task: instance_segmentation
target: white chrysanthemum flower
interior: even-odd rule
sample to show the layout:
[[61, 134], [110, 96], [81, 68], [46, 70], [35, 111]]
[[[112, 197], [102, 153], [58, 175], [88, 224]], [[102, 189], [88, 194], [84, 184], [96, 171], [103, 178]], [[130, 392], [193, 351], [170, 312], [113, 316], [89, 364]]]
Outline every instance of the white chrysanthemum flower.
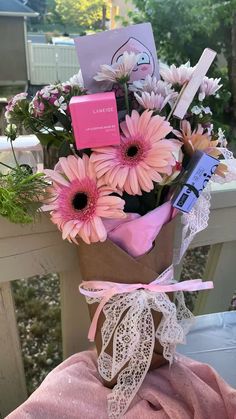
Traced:
[[152, 77], [149, 75], [143, 80], [134, 81], [129, 87], [129, 90], [135, 92], [145, 92], [150, 93], [154, 92], [156, 94], [160, 94], [165, 97], [171, 94], [175, 94], [176, 96], [176, 93], [172, 88], [171, 84], [166, 82], [162, 80], [158, 80], [155, 76]]
[[81, 70], [79, 70], [79, 72], [71, 77], [68, 82], [64, 83], [67, 84], [68, 84], [72, 86], [79, 86], [80, 88], [84, 88], [84, 83]]
[[212, 78], [209, 78], [205, 76], [206, 77], [204, 77], [199, 90], [199, 95], [198, 97], [200, 101], [202, 101], [208, 96], [215, 95], [218, 90], [223, 86], [219, 84], [221, 80], [221, 78], [216, 79]]
[[173, 64], [169, 67], [169, 66], [163, 63], [160, 63], [160, 74], [164, 81], [165, 81], [172, 84], [172, 85], [176, 85], [176, 84], [181, 86], [188, 82], [193, 74], [194, 69], [195, 68], [190, 66], [190, 62], [188, 62], [178, 67]]
[[159, 80], [155, 77], [148, 75], [145, 80], [141, 80], [135, 81], [129, 87], [130, 90], [134, 92], [135, 97], [139, 104], [146, 109], [149, 109], [161, 111], [167, 103], [171, 104], [178, 94], [172, 89], [170, 84], [165, 82], [166, 81]]
[[129, 81], [131, 72], [137, 63], [139, 55], [137, 55], [133, 52], [129, 53], [125, 51], [119, 62], [112, 65], [105, 64], [100, 66], [100, 70], [94, 78], [95, 80], [100, 82], [119, 83], [125, 83]]
[[171, 95], [165, 97], [160, 94], [156, 94], [153, 92], [149, 93], [147, 92], [143, 92], [142, 91], [141, 96], [137, 93], [135, 92], [134, 94], [136, 99], [141, 106], [145, 109], [147, 109], [161, 111], [170, 100], [171, 99]]
[[222, 147], [226, 147], [227, 145], [227, 140], [225, 136], [225, 132], [221, 129], [223, 128], [219, 128], [218, 131], [218, 144]]

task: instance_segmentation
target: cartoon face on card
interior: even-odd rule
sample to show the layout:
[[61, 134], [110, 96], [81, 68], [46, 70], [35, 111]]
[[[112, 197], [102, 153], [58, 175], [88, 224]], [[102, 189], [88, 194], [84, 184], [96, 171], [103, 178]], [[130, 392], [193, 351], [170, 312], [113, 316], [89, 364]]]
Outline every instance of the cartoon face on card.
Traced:
[[130, 82], [137, 80], [144, 79], [148, 75], [159, 77], [158, 63], [155, 44], [153, 36], [152, 28], [150, 23], [134, 25], [124, 28], [107, 31], [93, 35], [86, 36], [75, 39], [76, 48], [83, 77], [85, 86], [91, 93], [96, 93], [103, 89], [101, 85], [93, 79], [102, 64], [112, 64], [119, 63], [125, 51], [132, 52], [139, 55], [138, 62], [133, 70], [130, 78]]
[[131, 73], [130, 82], [132, 82], [136, 80], [145, 79], [146, 76], [149, 75], [153, 76], [155, 67], [154, 59], [151, 52], [143, 43], [136, 39], [131, 37], [130, 39], [117, 50], [112, 58], [111, 64], [119, 63], [122, 58], [125, 51], [129, 52], [133, 52], [139, 56], [137, 64]]

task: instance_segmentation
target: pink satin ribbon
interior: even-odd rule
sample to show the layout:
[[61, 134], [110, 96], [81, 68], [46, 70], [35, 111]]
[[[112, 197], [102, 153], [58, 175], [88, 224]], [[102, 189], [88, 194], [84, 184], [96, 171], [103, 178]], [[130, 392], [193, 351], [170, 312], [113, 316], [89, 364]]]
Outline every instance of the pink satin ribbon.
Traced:
[[83, 281], [79, 287], [80, 293], [87, 297], [94, 298], [101, 298], [101, 300], [94, 315], [88, 334], [88, 339], [93, 342], [94, 342], [96, 334], [98, 320], [102, 310], [105, 305], [114, 295], [126, 293], [130, 293], [139, 289], [147, 290], [148, 291], [162, 293], [180, 291], [193, 291], [211, 289], [214, 287], [212, 280], [203, 282], [201, 279], [196, 279], [173, 283], [174, 272], [173, 265], [172, 265], [152, 282], [148, 284], [144, 284], [140, 283], [132, 284], [120, 283], [104, 281]]

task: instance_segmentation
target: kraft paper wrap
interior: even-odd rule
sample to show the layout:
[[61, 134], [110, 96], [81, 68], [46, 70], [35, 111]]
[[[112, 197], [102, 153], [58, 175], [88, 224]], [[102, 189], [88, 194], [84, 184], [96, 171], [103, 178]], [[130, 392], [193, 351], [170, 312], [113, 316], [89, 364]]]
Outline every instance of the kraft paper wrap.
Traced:
[[[143, 283], [148, 284], [154, 280], [167, 268], [172, 264], [175, 226], [175, 219], [174, 219], [162, 227], [156, 239], [152, 249], [144, 255], [137, 258], [134, 258], [124, 251], [109, 239], [102, 243], [101, 242], [89, 245], [82, 241], [78, 247], [80, 261], [79, 260], [83, 281], [98, 280], [125, 283]], [[162, 355], [163, 350], [158, 340], [156, 340], [153, 356], [150, 369], [154, 369], [159, 367], [167, 362]], [[105, 319], [103, 313], [101, 313], [98, 323], [95, 341], [98, 353], [100, 353], [102, 345], [101, 336], [101, 328]], [[92, 319], [98, 305], [98, 303], [88, 304], [91, 319]], [[155, 328], [157, 327], [161, 319], [162, 313], [153, 312]], [[111, 341], [106, 351], [112, 356], [113, 349]], [[106, 386], [113, 387], [116, 381], [105, 382]], [[173, 295], [170, 293], [168, 298], [173, 299]]]

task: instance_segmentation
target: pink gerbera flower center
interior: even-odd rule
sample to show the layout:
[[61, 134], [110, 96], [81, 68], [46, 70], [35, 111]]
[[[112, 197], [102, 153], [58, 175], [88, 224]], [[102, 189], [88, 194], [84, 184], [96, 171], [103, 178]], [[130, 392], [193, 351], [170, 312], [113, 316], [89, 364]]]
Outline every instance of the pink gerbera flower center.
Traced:
[[72, 205], [74, 208], [74, 209], [79, 211], [83, 210], [87, 207], [88, 201], [88, 195], [86, 193], [82, 192], [77, 192], [79, 193], [76, 193], [72, 200]]
[[95, 214], [97, 201], [99, 194], [96, 183], [91, 179], [87, 177], [81, 180], [76, 179], [71, 182], [69, 187], [65, 186], [61, 187], [59, 194], [58, 201], [58, 210], [60, 211], [61, 215], [66, 222], [72, 219], [85, 222], [90, 220]]
[[125, 139], [125, 141], [121, 143], [120, 152], [121, 162], [125, 165], [127, 165], [131, 167], [135, 166], [141, 162], [145, 158], [147, 150], [148, 150], [148, 144], [140, 139], [131, 139], [127, 141], [127, 139]]

